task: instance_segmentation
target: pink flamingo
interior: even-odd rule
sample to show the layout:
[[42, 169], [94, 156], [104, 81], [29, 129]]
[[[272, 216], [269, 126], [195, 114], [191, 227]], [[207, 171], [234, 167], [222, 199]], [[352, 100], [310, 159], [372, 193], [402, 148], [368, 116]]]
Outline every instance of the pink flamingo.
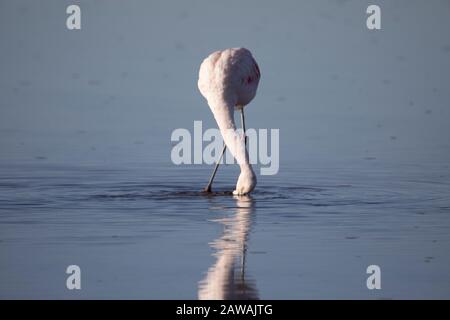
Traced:
[[[217, 51], [209, 55], [201, 64], [199, 73], [198, 88], [207, 101], [210, 108], [213, 113], [225, 143], [220, 158], [215, 167], [208, 184], [204, 191], [211, 192], [211, 187], [217, 170], [226, 148], [228, 148], [233, 156], [237, 160], [241, 171], [233, 194], [242, 195], [250, 193], [256, 187], [256, 176], [250, 163], [246, 148], [244, 108], [255, 97], [260, 78], [260, 71], [258, 66], [250, 51], [244, 48], [232, 48], [221, 51]], [[234, 109], [241, 111], [241, 118], [243, 135], [239, 135], [236, 129], [234, 118]]]

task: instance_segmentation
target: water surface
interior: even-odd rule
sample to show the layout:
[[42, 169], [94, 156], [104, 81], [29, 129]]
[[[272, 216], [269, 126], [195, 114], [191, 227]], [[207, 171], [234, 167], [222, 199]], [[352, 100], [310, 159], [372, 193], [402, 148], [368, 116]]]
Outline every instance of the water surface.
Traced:
[[[82, 11], [82, 30], [66, 30], [66, 1], [1, 0], [0, 5], [0, 71], [0, 298], [173, 298], [258, 298], [262, 299], [343, 298], [393, 299], [398, 298], [450, 298], [450, 80], [449, 1], [377, 0], [382, 10], [382, 30], [374, 31], [366, 29], [366, 9], [373, 1], [315, 1], [231, 0], [151, 1], [141, 0], [77, 1]], [[257, 96], [245, 111], [247, 129], [280, 129], [280, 172], [274, 176], [260, 176], [257, 165], [258, 186], [249, 199], [230, 196], [239, 173], [236, 166], [220, 167], [213, 195], [202, 194], [213, 166], [174, 165], [170, 159], [172, 130], [183, 128], [193, 133], [194, 121], [202, 121], [203, 129], [217, 128], [214, 118], [197, 88], [198, 70], [201, 61], [214, 50], [243, 46], [251, 50], [262, 72]], [[66, 290], [67, 265], [79, 265], [82, 273], [82, 290]], [[366, 267], [379, 264], [382, 274], [382, 290], [366, 289]]]
[[[440, 174], [441, 168], [430, 168], [425, 172], [418, 167], [379, 168], [369, 161], [363, 160], [351, 168], [286, 168], [275, 179], [261, 177], [256, 191], [249, 197], [234, 197], [228, 193], [234, 185], [233, 172], [228, 168], [220, 168], [215, 193], [208, 195], [201, 192], [212, 167], [180, 168], [162, 165], [154, 172], [142, 165], [132, 167], [59, 165], [44, 163], [1, 164], [0, 209], [1, 297], [6, 298], [222, 298], [421, 298], [449, 296], [450, 188], [448, 177]], [[71, 264], [80, 265], [82, 272], [82, 290], [75, 292], [65, 289], [65, 268]], [[367, 290], [365, 269], [371, 263], [382, 267], [382, 290], [376, 292]]]

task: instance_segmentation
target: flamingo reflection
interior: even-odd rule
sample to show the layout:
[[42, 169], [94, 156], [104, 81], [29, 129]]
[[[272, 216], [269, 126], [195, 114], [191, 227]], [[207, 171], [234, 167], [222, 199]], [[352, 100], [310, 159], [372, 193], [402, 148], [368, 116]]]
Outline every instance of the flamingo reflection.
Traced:
[[252, 223], [254, 210], [253, 205], [253, 199], [249, 196], [235, 196], [236, 202], [236, 211], [233, 216], [215, 220], [224, 225], [224, 231], [222, 236], [209, 244], [215, 251], [216, 262], [209, 269], [204, 279], [200, 281], [199, 285], [198, 296], [200, 300], [251, 300], [258, 299], [258, 293], [254, 282], [245, 273], [245, 260], [247, 248], [247, 241]]

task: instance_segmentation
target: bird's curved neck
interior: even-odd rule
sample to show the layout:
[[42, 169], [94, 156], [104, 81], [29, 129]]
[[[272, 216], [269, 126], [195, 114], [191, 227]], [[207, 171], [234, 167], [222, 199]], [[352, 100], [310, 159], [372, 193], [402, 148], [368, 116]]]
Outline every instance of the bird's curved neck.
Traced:
[[244, 135], [237, 132], [234, 117], [234, 103], [230, 103], [223, 99], [214, 99], [207, 101], [213, 113], [220, 130], [225, 143], [230, 152], [236, 160], [242, 171], [253, 173], [249, 160], [245, 145], [245, 140]]

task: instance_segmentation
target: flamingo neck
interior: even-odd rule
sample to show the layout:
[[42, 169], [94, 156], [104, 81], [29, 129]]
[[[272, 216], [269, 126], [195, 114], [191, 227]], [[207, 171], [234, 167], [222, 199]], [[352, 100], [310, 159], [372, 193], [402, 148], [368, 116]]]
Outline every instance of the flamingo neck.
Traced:
[[225, 143], [230, 152], [236, 160], [240, 167], [242, 173], [246, 173], [253, 174], [253, 172], [245, 145], [244, 135], [237, 132], [234, 117], [234, 103], [228, 103], [222, 99], [213, 99], [208, 102], [213, 113]]

